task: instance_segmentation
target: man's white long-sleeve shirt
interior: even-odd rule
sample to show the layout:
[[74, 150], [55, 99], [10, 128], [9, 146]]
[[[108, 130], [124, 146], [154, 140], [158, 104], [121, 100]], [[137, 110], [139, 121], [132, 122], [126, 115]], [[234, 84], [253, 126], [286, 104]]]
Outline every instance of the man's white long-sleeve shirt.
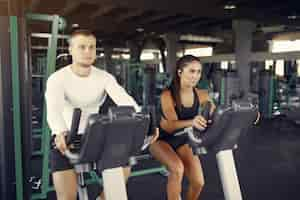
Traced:
[[83, 133], [87, 120], [88, 116], [94, 113], [98, 113], [100, 107], [108, 94], [117, 105], [126, 105], [133, 106], [137, 112], [140, 108], [132, 97], [128, 95], [126, 91], [119, 85], [114, 77], [110, 74], [93, 66], [91, 68], [90, 74], [86, 77], [80, 77], [73, 72], [70, 65], [69, 65], [52, 74], [48, 79], [45, 93], [47, 109], [47, 118], [48, 124], [53, 134], [61, 133], [69, 130], [71, 125], [72, 117], [74, 108], [80, 108], [82, 111], [79, 129], [79, 133]]

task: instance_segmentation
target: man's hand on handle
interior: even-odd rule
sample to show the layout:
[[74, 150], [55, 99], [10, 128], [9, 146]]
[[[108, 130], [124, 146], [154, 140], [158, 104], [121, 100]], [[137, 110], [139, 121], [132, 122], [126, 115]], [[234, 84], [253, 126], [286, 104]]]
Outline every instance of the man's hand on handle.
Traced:
[[67, 151], [67, 146], [65, 136], [65, 132], [61, 132], [63, 133], [56, 134], [54, 141], [55, 145], [56, 150], [57, 148], [64, 156], [66, 149]]

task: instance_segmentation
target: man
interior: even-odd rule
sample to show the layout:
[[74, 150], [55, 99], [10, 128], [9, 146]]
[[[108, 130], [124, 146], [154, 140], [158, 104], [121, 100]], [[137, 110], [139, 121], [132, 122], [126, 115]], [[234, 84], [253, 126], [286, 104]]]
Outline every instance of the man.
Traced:
[[[96, 38], [89, 30], [78, 30], [72, 33], [69, 43], [69, 52], [72, 57], [72, 64], [64, 67], [51, 75], [47, 81], [46, 92], [45, 94], [47, 107], [47, 117], [48, 123], [53, 135], [56, 148], [50, 150], [50, 164], [52, 172], [53, 181], [58, 200], [76, 200], [77, 190], [77, 180], [75, 172], [72, 166], [64, 155], [67, 148], [65, 137], [71, 126], [72, 115], [74, 108], [78, 107], [82, 109], [82, 113], [79, 128], [79, 134], [82, 134], [88, 116], [93, 113], [97, 113], [100, 107], [108, 94], [117, 105], [129, 105], [134, 107], [138, 112], [140, 108], [132, 97], [128, 95], [124, 89], [120, 86], [112, 75], [102, 70], [98, 69], [92, 65], [96, 58]], [[124, 170], [124, 175], [127, 181], [131, 170], [127, 166]], [[100, 198], [105, 199], [102, 193]]]

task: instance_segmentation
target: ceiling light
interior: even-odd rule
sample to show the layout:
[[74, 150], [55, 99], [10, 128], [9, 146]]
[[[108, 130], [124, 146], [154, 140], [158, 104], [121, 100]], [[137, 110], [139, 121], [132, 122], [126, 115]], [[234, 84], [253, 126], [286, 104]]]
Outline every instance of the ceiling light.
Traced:
[[78, 28], [79, 26], [79, 24], [75, 23], [76, 24], [72, 24], [72, 28]]
[[220, 43], [224, 42], [224, 40], [220, 38], [207, 36], [201, 36], [189, 34], [184, 34], [186, 35], [181, 35], [180, 38], [181, 41], [199, 42], [206, 42], [210, 43], [208, 42], [215, 43]]
[[229, 3], [225, 5], [224, 8], [225, 10], [229, 10], [236, 9], [236, 5], [232, 3]]
[[290, 15], [289, 14], [288, 19], [293, 19], [291, 20], [297, 19], [298, 16], [296, 15]]
[[136, 31], [139, 32], [143, 32], [144, 30], [144, 28], [136, 28]]

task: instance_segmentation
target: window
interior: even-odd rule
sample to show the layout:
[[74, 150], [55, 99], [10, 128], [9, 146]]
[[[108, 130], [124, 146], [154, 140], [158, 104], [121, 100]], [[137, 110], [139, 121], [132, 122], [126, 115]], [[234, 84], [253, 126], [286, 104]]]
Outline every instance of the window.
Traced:
[[265, 69], [268, 70], [273, 66], [273, 60], [266, 60], [265, 63]]
[[284, 60], [276, 60], [275, 69], [275, 74], [279, 76], [284, 76]]
[[292, 40], [294, 41], [287, 40], [283, 40], [277, 41], [275, 40], [271, 42], [270, 49], [272, 53], [287, 52], [296, 51], [300, 51], [300, 40]]
[[211, 47], [202, 47], [204, 48], [199, 48], [187, 49], [184, 51], [184, 55], [189, 55], [187, 54], [192, 55], [197, 57], [206, 56], [212, 56], [213, 52], [213, 48]]

